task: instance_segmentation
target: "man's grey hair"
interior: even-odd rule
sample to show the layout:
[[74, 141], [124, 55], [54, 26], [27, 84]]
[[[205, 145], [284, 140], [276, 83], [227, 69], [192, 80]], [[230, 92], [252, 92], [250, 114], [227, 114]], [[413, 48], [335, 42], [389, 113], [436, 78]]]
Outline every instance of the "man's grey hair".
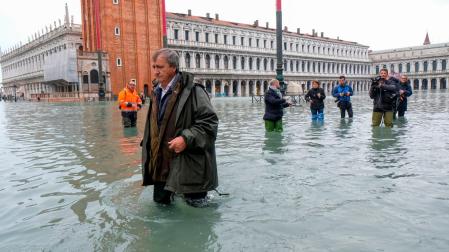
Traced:
[[277, 82], [279, 81], [276, 79], [271, 79], [269, 83], [270, 86], [272, 86]]
[[153, 62], [155, 62], [159, 56], [161, 56], [165, 58], [170, 66], [176, 68], [176, 70], [179, 70], [179, 57], [176, 51], [166, 48], [162, 48], [153, 53], [152, 58]]

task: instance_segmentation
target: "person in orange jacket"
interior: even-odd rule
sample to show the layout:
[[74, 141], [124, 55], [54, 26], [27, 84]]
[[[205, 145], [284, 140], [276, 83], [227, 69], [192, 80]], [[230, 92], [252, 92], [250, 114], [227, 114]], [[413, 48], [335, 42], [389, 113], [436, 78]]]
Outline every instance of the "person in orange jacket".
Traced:
[[136, 90], [135, 91], [136, 84], [134, 80], [130, 80], [127, 86], [120, 92], [118, 97], [119, 103], [119, 107], [121, 110], [122, 120], [124, 127], [135, 127], [137, 119], [137, 111], [141, 109], [142, 105], [142, 102]]

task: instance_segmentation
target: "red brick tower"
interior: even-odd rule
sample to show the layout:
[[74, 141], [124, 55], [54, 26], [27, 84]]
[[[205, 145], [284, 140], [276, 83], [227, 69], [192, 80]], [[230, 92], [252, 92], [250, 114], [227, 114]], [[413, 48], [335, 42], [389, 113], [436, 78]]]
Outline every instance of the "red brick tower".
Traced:
[[113, 95], [118, 95], [118, 93], [130, 79], [136, 79], [137, 83], [137, 88], [139, 92], [149, 90], [152, 86], [151, 81], [153, 77], [151, 65], [151, 56], [154, 51], [162, 47], [162, 11], [161, 0], [81, 0], [82, 14], [82, 24], [83, 28], [82, 33], [84, 45], [83, 50], [93, 52], [102, 51], [108, 53], [109, 57], [109, 69], [111, 73], [111, 86]]

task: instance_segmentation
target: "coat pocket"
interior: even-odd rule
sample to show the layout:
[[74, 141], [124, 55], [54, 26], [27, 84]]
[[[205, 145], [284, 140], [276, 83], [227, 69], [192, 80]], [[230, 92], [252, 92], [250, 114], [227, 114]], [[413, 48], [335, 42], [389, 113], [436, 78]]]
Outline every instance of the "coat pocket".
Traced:
[[204, 154], [192, 154], [184, 154], [179, 157], [179, 168], [178, 172], [179, 172], [178, 176], [179, 184], [185, 186], [197, 185], [201, 185], [205, 183], [206, 157]]

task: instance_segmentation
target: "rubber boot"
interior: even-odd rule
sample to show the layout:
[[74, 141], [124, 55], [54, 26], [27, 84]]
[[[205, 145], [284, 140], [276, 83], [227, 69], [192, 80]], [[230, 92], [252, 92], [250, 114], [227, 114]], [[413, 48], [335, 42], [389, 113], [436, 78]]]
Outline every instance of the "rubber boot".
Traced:
[[317, 120], [318, 118], [318, 114], [312, 114], [312, 120]]

